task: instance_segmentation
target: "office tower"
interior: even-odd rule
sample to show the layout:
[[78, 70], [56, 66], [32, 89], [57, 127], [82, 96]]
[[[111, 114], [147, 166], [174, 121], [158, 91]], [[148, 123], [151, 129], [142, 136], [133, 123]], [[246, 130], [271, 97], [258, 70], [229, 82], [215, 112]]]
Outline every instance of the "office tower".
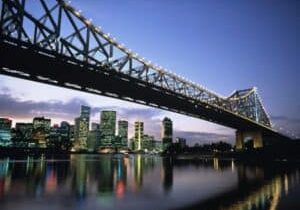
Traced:
[[150, 151], [154, 150], [154, 136], [144, 135], [142, 145], [142, 149], [145, 150]]
[[12, 121], [10, 119], [6, 118], [0, 118], [0, 146], [7, 146], [11, 145], [11, 129]]
[[59, 131], [58, 131], [62, 141], [65, 141], [70, 142], [70, 127], [71, 127], [69, 123], [65, 121], [61, 122], [59, 129]]
[[172, 144], [173, 131], [173, 127], [172, 122], [170, 118], [165, 117], [162, 122], [162, 130], [161, 135], [163, 146], [163, 150], [165, 150], [169, 148]]
[[121, 147], [126, 148], [128, 147], [128, 121], [121, 120], [119, 121], [118, 122], [118, 135], [120, 139], [121, 143]]
[[116, 125], [116, 112], [114, 111], [103, 111], [101, 112], [100, 123], [100, 130], [101, 136], [100, 143], [100, 147], [112, 147], [115, 139]]
[[75, 136], [75, 125], [70, 125], [69, 134], [69, 136], [70, 142], [74, 142], [75, 138], [74, 140]]
[[46, 148], [47, 140], [49, 136], [50, 132], [51, 124], [51, 120], [43, 117], [35, 117], [33, 120], [33, 129], [32, 138], [37, 146], [41, 148]]
[[134, 124], [134, 150], [141, 150], [142, 148], [142, 143], [144, 135], [144, 123], [139, 121], [136, 121]]
[[53, 127], [50, 128], [50, 132], [47, 140], [47, 148], [56, 149], [61, 149], [61, 136], [59, 131], [60, 131], [59, 125], [58, 124], [54, 124]]
[[76, 118], [75, 121], [75, 132], [74, 130], [75, 136], [75, 149], [80, 150], [86, 150], [87, 148], [87, 142], [89, 131], [90, 110], [90, 107], [85, 106], [81, 106], [81, 110], [80, 117]]
[[90, 132], [89, 130], [87, 142], [87, 147], [88, 151], [94, 152], [95, 150], [96, 152], [99, 145], [100, 134], [99, 130], [91, 130]]
[[87, 119], [85, 120], [89, 122], [90, 120], [90, 114], [91, 108], [87, 106], [81, 106], [81, 113], [80, 117], [83, 118]]
[[33, 125], [33, 123], [16, 123], [15, 130], [16, 128], [16, 134], [14, 142], [15, 146], [20, 147], [27, 147], [30, 143], [32, 139]]
[[91, 131], [89, 131], [88, 138], [87, 146], [89, 151], [97, 151], [97, 149], [100, 144], [100, 124], [96, 123], [92, 123], [91, 127]]
[[51, 127], [51, 120], [44, 117], [35, 117], [33, 120], [33, 128], [34, 130], [41, 129], [45, 130], [45, 132], [49, 132]]

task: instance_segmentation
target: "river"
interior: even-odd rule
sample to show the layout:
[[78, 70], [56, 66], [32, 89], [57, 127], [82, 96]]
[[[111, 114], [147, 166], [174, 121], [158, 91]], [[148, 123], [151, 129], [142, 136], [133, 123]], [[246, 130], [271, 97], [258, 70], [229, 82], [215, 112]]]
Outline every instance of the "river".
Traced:
[[48, 158], [44, 157], [36, 158], [29, 157], [23, 160], [17, 160], [6, 158], [0, 160], [0, 210], [7, 210], [61, 210], [77, 209], [92, 210], [98, 209], [105, 210], [112, 210], [116, 209], [129, 210], [196, 209], [224, 210], [255, 209], [283, 210], [288, 209], [300, 209], [300, 166], [286, 162], [258, 163], [244, 163], [236, 160], [208, 159], [195, 159], [191, 160], [166, 158], [152, 155], [133, 155], [129, 156], [111, 155], [72, 155], [62, 158]]

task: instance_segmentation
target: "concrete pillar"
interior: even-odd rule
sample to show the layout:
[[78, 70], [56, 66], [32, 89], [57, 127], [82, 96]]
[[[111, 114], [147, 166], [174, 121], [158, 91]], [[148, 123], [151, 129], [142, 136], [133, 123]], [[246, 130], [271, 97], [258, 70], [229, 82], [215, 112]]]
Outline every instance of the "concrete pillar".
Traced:
[[244, 148], [244, 139], [243, 132], [241, 131], [236, 131], [236, 145], [235, 145], [237, 150], [243, 150]]
[[253, 132], [253, 146], [255, 149], [260, 148], [264, 147], [263, 146], [262, 133], [259, 131], [255, 131], [257, 132]]
[[236, 149], [239, 150], [243, 150], [244, 148], [244, 140], [246, 137], [250, 137], [253, 141], [253, 148], [255, 149], [262, 148], [263, 146], [263, 142], [262, 135], [261, 131], [238, 131], [240, 130], [236, 131]]

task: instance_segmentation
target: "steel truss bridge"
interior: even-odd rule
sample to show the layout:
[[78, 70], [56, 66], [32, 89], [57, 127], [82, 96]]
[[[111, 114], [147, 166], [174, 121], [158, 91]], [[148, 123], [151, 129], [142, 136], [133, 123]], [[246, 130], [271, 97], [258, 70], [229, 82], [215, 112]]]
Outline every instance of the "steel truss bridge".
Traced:
[[111, 97], [146, 105], [199, 118], [236, 129], [240, 131], [259, 131], [266, 135], [281, 136], [277, 131], [273, 129], [268, 115], [263, 105], [256, 88], [235, 91], [228, 97], [224, 97], [148, 61], [115, 40], [111, 35], [104, 32], [101, 28], [94, 25], [91, 20], [84, 17], [80, 11], [71, 6], [69, 2], [62, 0], [1, 0], [0, 32], [0, 73], [7, 75], [25, 79]]

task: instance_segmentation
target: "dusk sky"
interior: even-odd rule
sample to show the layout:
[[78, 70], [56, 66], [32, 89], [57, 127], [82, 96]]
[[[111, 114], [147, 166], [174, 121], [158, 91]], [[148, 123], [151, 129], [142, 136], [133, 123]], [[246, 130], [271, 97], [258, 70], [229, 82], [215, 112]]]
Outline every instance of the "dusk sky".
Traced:
[[[171, 70], [222, 95], [229, 96], [232, 91], [256, 86], [273, 123], [277, 129], [281, 128], [283, 133], [300, 137], [300, 96], [299, 92], [300, 76], [300, 0], [254, 0], [250, 1], [232, 0], [228, 1], [176, 0], [103, 0], [99, 1], [91, 0], [73, 0], [72, 5], [81, 10], [84, 16], [93, 19], [93, 23], [102, 27], [104, 31], [109, 33], [119, 41], [145, 58]], [[187, 137], [192, 143], [198, 141], [227, 140], [232, 143], [234, 138], [234, 130], [200, 120], [173, 113], [109, 98], [4, 76], [0, 76], [0, 117], [9, 117], [15, 121], [31, 121], [33, 116], [44, 116], [52, 118], [54, 123], [66, 120], [72, 123], [74, 118], [79, 115], [80, 105], [84, 104], [92, 107], [92, 122], [99, 122], [99, 112], [104, 109], [112, 109], [118, 111], [118, 119], [126, 119], [130, 120], [131, 134], [134, 120], [145, 120], [145, 132], [159, 138], [160, 132], [160, 122], [166, 115], [174, 121], [175, 136]]]

